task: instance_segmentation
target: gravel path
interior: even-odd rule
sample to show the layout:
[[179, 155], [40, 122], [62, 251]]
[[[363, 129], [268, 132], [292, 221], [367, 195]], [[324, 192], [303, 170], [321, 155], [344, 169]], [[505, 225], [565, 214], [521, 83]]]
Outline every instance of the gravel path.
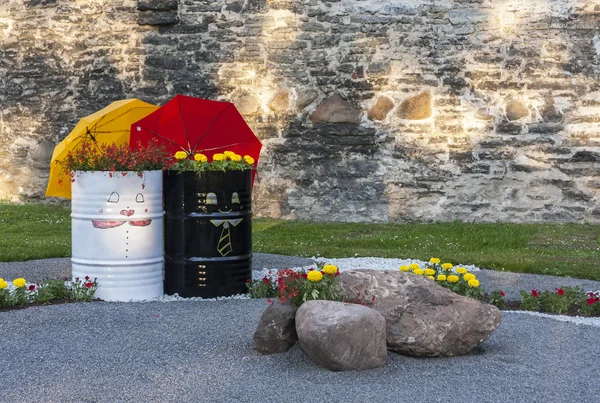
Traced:
[[504, 313], [502, 323], [494, 335], [469, 355], [447, 359], [417, 359], [389, 353], [387, 367], [368, 371], [335, 373], [313, 365], [297, 346], [285, 354], [263, 356], [252, 350], [252, 335], [259, 317], [266, 305], [264, 300], [227, 300], [214, 302], [203, 301], [160, 303], [77, 303], [27, 309], [0, 313], [3, 363], [0, 367], [0, 400], [4, 402], [108, 402], [127, 401], [160, 402], [172, 401], [183, 402], [403, 402], [588, 402], [597, 401], [600, 391], [594, 357], [600, 356], [599, 328], [511, 312]]
[[[600, 332], [597, 324], [587, 319], [578, 322], [566, 317], [560, 320], [533, 314], [503, 311], [503, 321], [493, 336], [468, 355], [449, 359], [418, 359], [389, 353], [386, 367], [369, 371], [334, 373], [313, 364], [297, 346], [283, 355], [263, 356], [252, 349], [252, 336], [259, 318], [266, 305], [264, 300], [233, 300], [126, 303], [77, 303], [0, 312], [0, 336], [3, 358], [0, 368], [0, 402], [81, 402], [154, 401], [201, 402], [398, 402], [403, 401], [426, 402], [586, 402], [597, 401], [600, 391], [594, 357], [600, 356]], [[502, 289], [510, 295], [521, 289], [549, 289], [561, 285], [579, 285], [585, 288], [600, 289], [600, 283], [547, 276], [482, 271], [476, 274], [490, 289]], [[30, 281], [70, 276], [70, 259], [51, 259], [16, 263], [0, 263], [0, 276], [8, 279], [23, 275]], [[314, 260], [276, 255], [255, 254], [253, 269], [307, 266]]]

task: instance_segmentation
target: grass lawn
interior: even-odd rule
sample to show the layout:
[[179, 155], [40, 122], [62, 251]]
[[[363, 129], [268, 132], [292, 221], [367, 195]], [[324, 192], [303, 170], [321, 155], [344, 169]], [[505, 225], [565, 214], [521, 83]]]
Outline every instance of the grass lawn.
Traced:
[[[425, 224], [320, 223], [316, 222], [255, 219], [253, 223], [253, 251], [258, 252], [300, 256], [351, 257], [379, 257], [412, 258], [425, 260], [434, 257], [457, 264], [474, 264], [483, 268], [527, 273], [548, 274], [596, 280], [600, 280], [600, 226], [588, 224], [477, 224], [460, 222]], [[64, 207], [33, 204], [19, 205], [0, 203], [0, 261], [13, 261], [70, 256], [70, 210]]]

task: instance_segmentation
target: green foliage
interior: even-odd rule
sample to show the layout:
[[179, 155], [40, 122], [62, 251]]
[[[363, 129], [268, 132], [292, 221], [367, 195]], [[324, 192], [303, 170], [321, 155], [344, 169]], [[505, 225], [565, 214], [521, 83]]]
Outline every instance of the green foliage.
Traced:
[[496, 290], [491, 293], [489, 297], [489, 303], [495, 306], [499, 309], [503, 309], [505, 306], [504, 294], [501, 290]]
[[520, 293], [522, 297], [521, 302], [520, 308], [524, 310], [531, 311], [539, 311], [540, 307], [540, 303], [539, 294], [536, 290], [532, 290], [531, 294], [521, 289]]
[[596, 316], [600, 315], [600, 293], [589, 292], [587, 293], [578, 287], [570, 287], [564, 286], [551, 291], [547, 290], [542, 292], [535, 290], [528, 292], [523, 290], [520, 292], [522, 297], [520, 308], [524, 310], [549, 313], [558, 314], [562, 314], [569, 312], [586, 316]]
[[71, 282], [68, 296], [69, 300], [76, 302], [88, 302], [92, 301], [98, 284], [95, 278], [92, 282], [92, 280], [86, 276], [85, 279], [81, 280], [78, 278]]
[[179, 151], [174, 156], [176, 161], [170, 168], [180, 173], [186, 171], [193, 171], [200, 175], [206, 171], [216, 171], [245, 170], [249, 170], [254, 168], [254, 159], [248, 155], [242, 156], [230, 151], [226, 151], [223, 153], [217, 153], [212, 156], [213, 160], [209, 162], [207, 156], [201, 153], [189, 154], [184, 151]]
[[278, 297], [277, 286], [275, 282], [270, 278], [265, 276], [262, 280], [249, 280], [246, 284], [248, 290], [248, 294], [250, 298], [269, 298]]
[[[96, 280], [92, 281], [87, 278], [81, 281], [77, 279], [71, 282], [67, 282], [60, 280], [47, 280], [37, 285], [31, 284], [20, 287], [0, 288], [0, 309], [4, 309], [14, 307], [21, 307], [31, 303], [49, 304], [55, 301], [89, 302], [93, 300], [97, 285]], [[4, 287], [7, 285], [4, 281], [0, 287]]]

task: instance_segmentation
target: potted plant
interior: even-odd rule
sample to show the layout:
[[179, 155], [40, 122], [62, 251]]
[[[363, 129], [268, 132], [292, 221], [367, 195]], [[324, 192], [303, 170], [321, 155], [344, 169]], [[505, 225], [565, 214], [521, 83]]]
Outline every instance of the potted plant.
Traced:
[[175, 162], [172, 167], [164, 172], [165, 242], [165, 294], [177, 294], [186, 297], [198, 296], [203, 297], [228, 296], [246, 292], [246, 281], [251, 278], [252, 266], [252, 204], [251, 200], [254, 159], [248, 155], [242, 156], [230, 151], [214, 154], [210, 158], [200, 153], [193, 154], [180, 151], [175, 154]]
[[162, 168], [167, 160], [164, 148], [153, 142], [132, 151], [127, 144], [101, 144], [87, 139], [59, 163], [71, 181], [72, 201], [72, 276], [82, 278], [87, 275], [98, 280], [97, 297], [108, 301], [123, 301], [149, 299], [163, 294], [163, 217], [162, 194]]

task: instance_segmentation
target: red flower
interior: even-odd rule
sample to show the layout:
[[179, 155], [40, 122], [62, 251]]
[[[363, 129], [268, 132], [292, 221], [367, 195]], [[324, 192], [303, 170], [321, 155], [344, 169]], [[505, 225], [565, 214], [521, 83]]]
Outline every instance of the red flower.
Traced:
[[89, 276], [85, 276], [85, 280], [88, 281], [89, 281]]
[[592, 305], [596, 302], [597, 302], [595, 298], [591, 298], [591, 297], [587, 299], [587, 303], [588, 305]]
[[538, 297], [538, 291], [536, 290], [532, 290], [531, 293], [534, 298]]
[[565, 294], [565, 291], [561, 289], [555, 289], [557, 290], [557, 294], [562, 296], [563, 295]]
[[36, 286], [35, 288], [35, 284], [34, 286], [33, 284], [29, 286], [28, 289], [30, 291], [31, 291], [35, 290]]
[[90, 282], [86, 282], [88, 283], [85, 283], [86, 288], [88, 288], [88, 289], [92, 287], [93, 285], [94, 284]]
[[247, 283], [251, 283], [252, 281], [252, 279], [250, 279], [246, 280]]
[[307, 273], [302, 273], [302, 276], [305, 280], [307, 277]]
[[266, 301], [268, 304], [272, 304], [273, 303], [272, 299], [267, 299], [267, 301]]
[[270, 280], [269, 278], [265, 276], [263, 279], [263, 282], [268, 285], [269, 283], [270, 285]]
[[505, 295], [506, 294], [502, 291], [500, 291], [500, 294], [503, 298]]

